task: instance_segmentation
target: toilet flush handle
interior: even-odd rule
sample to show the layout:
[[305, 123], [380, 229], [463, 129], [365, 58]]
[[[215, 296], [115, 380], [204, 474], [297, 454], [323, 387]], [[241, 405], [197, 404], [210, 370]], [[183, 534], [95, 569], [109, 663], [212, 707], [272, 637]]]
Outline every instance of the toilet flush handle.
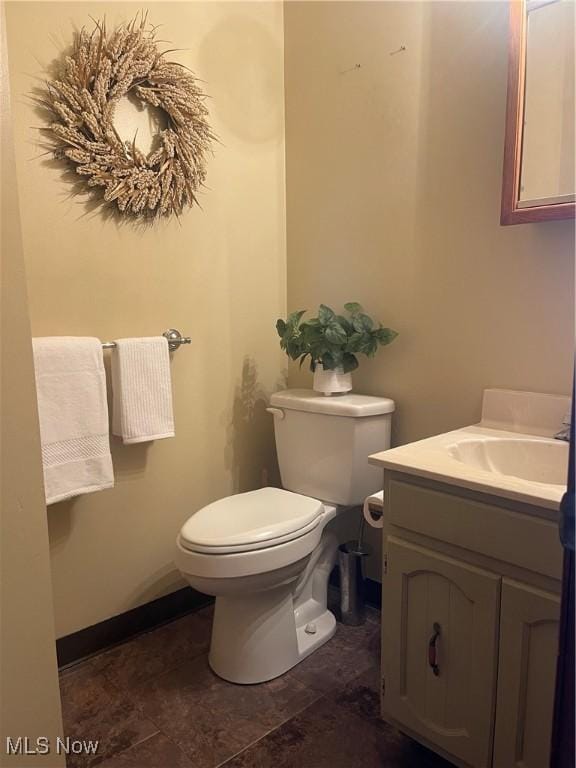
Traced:
[[285, 418], [285, 413], [282, 409], [274, 407], [269, 407], [265, 410], [282, 420], [283, 419]]

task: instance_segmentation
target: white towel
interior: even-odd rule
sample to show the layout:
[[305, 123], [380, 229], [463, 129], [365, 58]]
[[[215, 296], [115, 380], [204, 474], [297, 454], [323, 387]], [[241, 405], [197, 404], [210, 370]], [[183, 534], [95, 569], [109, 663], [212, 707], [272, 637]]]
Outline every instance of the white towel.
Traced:
[[101, 342], [95, 338], [67, 337], [33, 338], [33, 346], [44, 475], [46, 503], [50, 504], [73, 496], [114, 487], [113, 470], [109, 444], [109, 433], [105, 375]]
[[169, 351], [167, 338], [159, 337], [118, 339], [112, 355], [113, 412], [112, 433], [122, 438], [125, 444], [137, 443], [171, 437], [175, 435], [172, 402]]

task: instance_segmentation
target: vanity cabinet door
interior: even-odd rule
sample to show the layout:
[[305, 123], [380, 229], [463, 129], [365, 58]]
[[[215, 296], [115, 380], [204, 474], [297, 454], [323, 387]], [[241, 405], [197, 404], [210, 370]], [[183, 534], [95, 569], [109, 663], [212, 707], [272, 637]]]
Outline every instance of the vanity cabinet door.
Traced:
[[526, 768], [549, 768], [560, 608], [560, 597], [504, 578], [502, 591], [499, 664], [494, 757], [494, 768], [512, 768], [517, 765]]
[[472, 766], [490, 766], [492, 754], [492, 730], [495, 699], [500, 577], [478, 568], [390, 536], [387, 540], [387, 572], [383, 584], [383, 644], [384, 686], [383, 703], [385, 713], [410, 734]]

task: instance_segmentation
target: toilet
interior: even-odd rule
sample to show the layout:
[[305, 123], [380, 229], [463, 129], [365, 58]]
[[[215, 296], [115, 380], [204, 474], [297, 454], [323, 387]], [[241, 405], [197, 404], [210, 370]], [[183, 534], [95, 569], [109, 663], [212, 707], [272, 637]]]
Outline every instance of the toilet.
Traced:
[[364, 498], [382, 487], [381, 471], [367, 464], [368, 455], [389, 448], [393, 400], [350, 393], [328, 397], [308, 389], [292, 389], [273, 394], [268, 411], [273, 415], [277, 451], [283, 489], [268, 487], [223, 498], [197, 511], [183, 525], [177, 538], [176, 565], [193, 589], [216, 597], [209, 661], [214, 673], [231, 682], [245, 684], [264, 682], [283, 674], [333, 637], [336, 627], [335, 617], [327, 608], [328, 579], [336, 561], [338, 539], [328, 524], [345, 509], [361, 504]]

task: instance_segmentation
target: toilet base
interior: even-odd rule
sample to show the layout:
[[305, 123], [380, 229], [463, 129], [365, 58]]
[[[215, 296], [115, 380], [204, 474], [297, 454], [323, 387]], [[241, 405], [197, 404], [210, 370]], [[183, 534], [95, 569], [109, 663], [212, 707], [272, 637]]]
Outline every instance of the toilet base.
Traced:
[[239, 684], [251, 684], [264, 682], [284, 674], [330, 639], [336, 631], [336, 618], [327, 608], [328, 579], [336, 560], [337, 540], [333, 533], [325, 532], [319, 545], [311, 554], [309, 562], [298, 580], [256, 593], [228, 596], [220, 596], [216, 598], [209, 662], [213, 671], [225, 680]]
[[209, 655], [209, 664], [213, 671], [221, 678], [237, 684], [253, 684], [265, 682], [282, 675], [316, 650], [333, 636], [336, 630], [336, 619], [328, 609], [314, 620], [315, 633], [305, 632], [308, 623], [295, 628], [292, 609], [292, 627], [290, 627], [288, 610], [282, 617], [276, 609], [271, 623], [267, 618], [258, 626], [247, 626], [245, 616], [242, 622], [244, 631], [241, 636], [227, 633], [239, 629], [233, 627], [227, 606], [217, 605], [224, 598], [217, 598], [215, 611], [212, 642]]
[[299, 654], [299, 658], [297, 663], [302, 660], [330, 639], [332, 638], [336, 631], [336, 620], [334, 614], [328, 609], [314, 621], [316, 632], [312, 633], [306, 632], [306, 625], [297, 628], [297, 634]]

